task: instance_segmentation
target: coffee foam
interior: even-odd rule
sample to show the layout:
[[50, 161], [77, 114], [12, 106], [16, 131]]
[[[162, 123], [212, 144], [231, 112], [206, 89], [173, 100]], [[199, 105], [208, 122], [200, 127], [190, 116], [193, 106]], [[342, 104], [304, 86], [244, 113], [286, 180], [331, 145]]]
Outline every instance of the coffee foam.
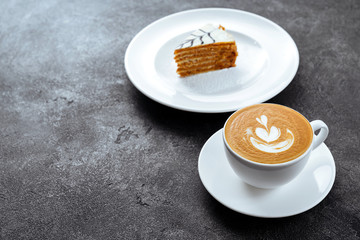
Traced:
[[250, 140], [253, 146], [261, 151], [269, 153], [276, 153], [288, 150], [292, 146], [294, 142], [294, 135], [288, 128], [284, 134], [288, 135], [285, 140], [280, 142], [276, 141], [281, 137], [281, 132], [280, 128], [273, 126], [269, 129], [267, 125], [267, 121], [268, 119], [266, 115], [261, 115], [260, 119], [256, 118], [257, 121], [265, 127], [260, 129], [260, 127], [256, 128], [255, 132], [256, 136], [255, 137], [251, 127], [247, 128], [246, 131], [247, 136], [250, 136]]
[[312, 141], [313, 133], [310, 123], [299, 113], [289, 108], [280, 105], [272, 104], [257, 104], [238, 111], [230, 117], [225, 127], [225, 137], [230, 147], [241, 156], [249, 160], [258, 162], [271, 164], [284, 162], [292, 160], [303, 154], [310, 146]]

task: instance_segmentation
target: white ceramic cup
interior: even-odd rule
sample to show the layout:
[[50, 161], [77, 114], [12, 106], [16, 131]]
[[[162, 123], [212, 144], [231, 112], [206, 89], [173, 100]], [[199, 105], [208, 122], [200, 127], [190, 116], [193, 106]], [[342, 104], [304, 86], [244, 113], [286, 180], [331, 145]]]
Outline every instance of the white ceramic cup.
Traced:
[[[322, 120], [315, 120], [310, 123], [314, 132], [313, 140], [310, 146], [304, 154], [297, 158], [284, 163], [272, 164], [267, 164], [255, 162], [244, 158], [231, 149], [225, 138], [225, 127], [231, 115], [226, 122], [223, 129], [223, 140], [225, 147], [226, 156], [234, 172], [246, 183], [255, 187], [269, 189], [276, 188], [288, 183], [294, 179], [304, 168], [310, 156], [312, 151], [316, 149], [327, 137], [329, 131], [327, 126]], [[318, 134], [314, 134], [317, 130], [320, 130]]]

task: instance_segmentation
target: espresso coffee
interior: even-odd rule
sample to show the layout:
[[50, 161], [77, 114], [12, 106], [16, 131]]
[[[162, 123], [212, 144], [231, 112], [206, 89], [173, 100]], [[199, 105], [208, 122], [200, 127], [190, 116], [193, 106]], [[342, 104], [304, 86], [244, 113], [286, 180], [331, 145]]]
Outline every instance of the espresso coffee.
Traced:
[[228, 120], [225, 126], [225, 138], [230, 148], [242, 157], [251, 161], [268, 164], [275, 164], [287, 162], [297, 158], [307, 151], [311, 145], [313, 138], [313, 131], [311, 125], [305, 117], [293, 109], [283, 106], [275, 104], [257, 104], [242, 109], [234, 113]]

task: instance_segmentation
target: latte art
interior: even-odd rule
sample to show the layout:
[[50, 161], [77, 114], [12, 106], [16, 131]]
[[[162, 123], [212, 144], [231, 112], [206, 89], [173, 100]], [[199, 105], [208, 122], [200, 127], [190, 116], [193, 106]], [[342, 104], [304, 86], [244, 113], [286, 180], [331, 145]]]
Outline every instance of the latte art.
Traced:
[[240, 110], [236, 112], [230, 117], [225, 126], [225, 138], [230, 148], [243, 157], [249, 160], [264, 163], [272, 164], [286, 162], [294, 159], [302, 155], [311, 146], [313, 135], [312, 127], [308, 121], [299, 113], [289, 108], [280, 105], [272, 104], [258, 104]]
[[271, 153], [276, 153], [284, 151], [289, 149], [293, 145], [294, 141], [294, 136], [292, 132], [287, 128], [286, 131], [287, 136], [285, 140], [281, 142], [277, 141], [281, 135], [281, 131], [278, 127], [272, 126], [269, 131], [267, 124], [267, 118], [264, 114], [259, 118], [255, 119], [266, 128], [256, 128], [255, 133], [260, 140], [255, 138], [251, 127], [247, 128], [246, 132], [253, 146], [261, 151]]

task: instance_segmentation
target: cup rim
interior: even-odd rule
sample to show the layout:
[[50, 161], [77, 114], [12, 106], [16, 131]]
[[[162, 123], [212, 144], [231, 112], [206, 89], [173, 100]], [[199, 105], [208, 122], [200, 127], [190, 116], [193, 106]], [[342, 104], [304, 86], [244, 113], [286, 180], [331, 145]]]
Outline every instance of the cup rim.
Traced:
[[[247, 106], [239, 109], [232, 113], [226, 120], [222, 130], [223, 142], [224, 142], [227, 149], [233, 154], [237, 157], [249, 163], [249, 164], [253, 164], [258, 166], [273, 167], [280, 167], [290, 165], [292, 165], [299, 161], [312, 150], [313, 146], [313, 144], [314, 136], [312, 136], [312, 140], [310, 145], [303, 154], [296, 158], [285, 162], [279, 163], [271, 163], [273, 164], [266, 163], [262, 163], [250, 160], [242, 156], [233, 150], [228, 143], [225, 136], [225, 127], [231, 117], [232, 116], [239, 111], [244, 108], [252, 106], [261, 104], [272, 105], [276, 105], [289, 108], [295, 111], [305, 118], [310, 125], [312, 129], [312, 131], [313, 129], [309, 120], [303, 115], [299, 112], [289, 107], [280, 104], [270, 103], [261, 103], [257, 104], [249, 105]], [[313, 135], [314, 135], [314, 131], [313, 131]]]

